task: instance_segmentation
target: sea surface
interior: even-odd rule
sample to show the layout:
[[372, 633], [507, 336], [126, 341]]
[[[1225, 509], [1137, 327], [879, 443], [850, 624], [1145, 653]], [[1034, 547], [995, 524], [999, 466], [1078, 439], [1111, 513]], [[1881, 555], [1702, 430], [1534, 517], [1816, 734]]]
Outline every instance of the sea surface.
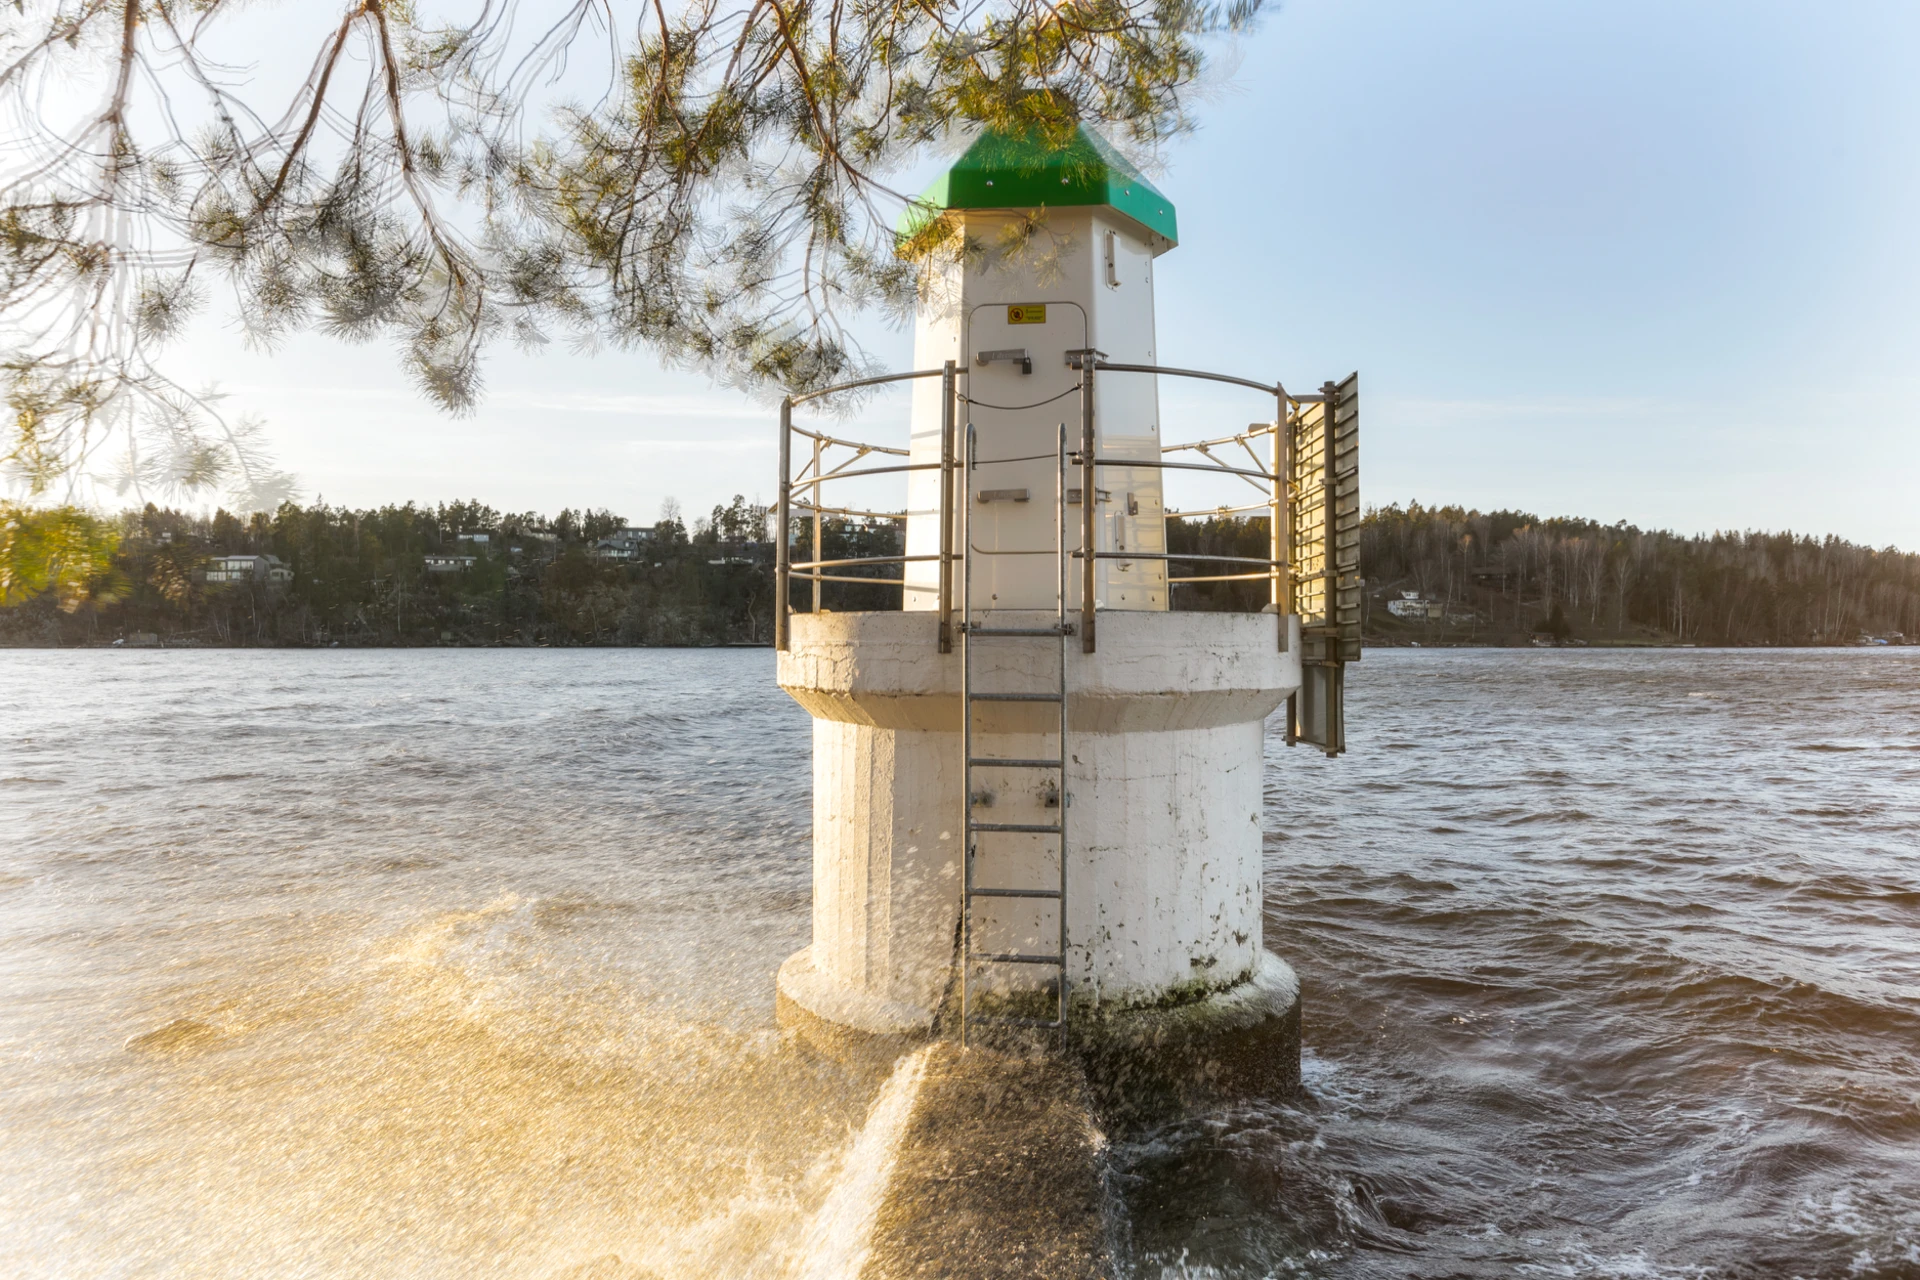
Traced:
[[[854, 1262], [885, 1085], [809, 1056], [774, 1024], [772, 972], [809, 935], [809, 720], [774, 687], [771, 654], [754, 650], [0, 651], [0, 1276], [600, 1279], [844, 1277]], [[1920, 1277], [1920, 648], [1834, 651], [1371, 651], [1349, 674], [1350, 752], [1334, 761], [1268, 736], [1267, 939], [1304, 977], [1307, 1091], [1125, 1135], [1112, 1146], [1132, 1277]]]

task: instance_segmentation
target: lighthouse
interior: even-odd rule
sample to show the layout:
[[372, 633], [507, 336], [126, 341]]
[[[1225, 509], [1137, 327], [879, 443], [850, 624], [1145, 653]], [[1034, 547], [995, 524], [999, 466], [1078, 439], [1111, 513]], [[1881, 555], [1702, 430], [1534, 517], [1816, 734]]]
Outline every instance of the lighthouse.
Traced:
[[[1156, 266], [1179, 242], [1175, 205], [1098, 135], [1081, 128], [1066, 145], [987, 133], [912, 206], [902, 230], [927, 265], [911, 371], [849, 385], [909, 382], [911, 411], [894, 439], [851, 442], [808, 408], [842, 388], [793, 397], [782, 406], [777, 639], [779, 684], [813, 716], [813, 936], [777, 975], [780, 1016], [815, 1033], [908, 1040], [950, 1030], [963, 1039], [1013, 1029], [1070, 1043], [1273, 1033], [1293, 1049], [1257, 1054], [1268, 1072], [1297, 1077], [1298, 981], [1263, 930], [1264, 774], [1269, 717], [1282, 712], [1284, 739], [1336, 754], [1344, 747], [1344, 666], [1359, 657], [1357, 376], [1296, 389], [1269, 375], [1170, 368], [1160, 361], [1155, 303]], [[1214, 490], [1204, 514], [1241, 523], [1230, 554], [1178, 547], [1167, 493], [1182, 482]], [[1246, 409], [1225, 422], [1167, 422], [1158, 395], [1166, 377], [1208, 379], [1244, 397]], [[886, 554], [827, 554], [832, 521], [900, 522], [904, 534]], [[831, 603], [848, 582], [883, 582], [898, 605], [848, 608]], [[1192, 608], [1206, 584], [1238, 583], [1240, 611]], [[902, 499], [891, 506], [845, 496], [891, 482]]]

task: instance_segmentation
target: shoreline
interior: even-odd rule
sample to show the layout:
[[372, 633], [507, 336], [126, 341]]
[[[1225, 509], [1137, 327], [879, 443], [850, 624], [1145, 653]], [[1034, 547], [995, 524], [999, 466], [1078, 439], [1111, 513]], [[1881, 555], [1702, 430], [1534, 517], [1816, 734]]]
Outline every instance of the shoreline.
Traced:
[[[151, 643], [125, 643], [121, 641], [68, 645], [0, 644], [0, 652], [161, 651], [295, 651], [299, 652], [437, 650], [607, 651], [612, 650], [772, 650], [772, 642], [732, 642], [708, 644], [502, 644], [445, 642], [421, 644], [240, 644], [189, 640]], [[1916, 643], [1873, 643], [1811, 642], [1799, 644], [1748, 642], [1708, 643], [1600, 639], [1551, 645], [1478, 641], [1363, 641], [1363, 652], [1413, 649], [1526, 651], [1767, 650], [1772, 651], [1897, 649], [1920, 646]]]

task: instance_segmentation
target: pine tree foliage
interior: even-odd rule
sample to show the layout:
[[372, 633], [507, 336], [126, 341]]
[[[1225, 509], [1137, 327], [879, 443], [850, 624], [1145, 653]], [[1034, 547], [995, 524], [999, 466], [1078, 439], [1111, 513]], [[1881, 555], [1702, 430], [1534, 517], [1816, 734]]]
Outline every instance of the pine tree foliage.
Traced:
[[[910, 308], [919, 278], [892, 230], [909, 199], [888, 183], [919, 150], [988, 127], [1066, 141], [1083, 120], [1147, 150], [1189, 125], [1184, 103], [1203, 69], [1206, 37], [1247, 25], [1261, 0], [677, 0], [445, 0], [325, 0], [267, 5], [236, 0], [11, 0], [0, 35], [0, 98], [13, 142], [0, 159], [0, 358], [12, 418], [0, 459], [38, 495], [102, 473], [124, 494], [226, 488], [243, 510], [271, 509], [289, 486], [259, 450], [257, 430], [165, 374], [164, 344], [218, 299], [260, 344], [303, 330], [396, 343], [424, 394], [457, 412], [481, 394], [483, 352], [494, 339], [639, 345], [737, 382], [805, 390], [864, 367], [848, 325], [860, 311]], [[255, 73], [262, 41], [281, 50], [304, 33], [312, 55], [301, 76]]]

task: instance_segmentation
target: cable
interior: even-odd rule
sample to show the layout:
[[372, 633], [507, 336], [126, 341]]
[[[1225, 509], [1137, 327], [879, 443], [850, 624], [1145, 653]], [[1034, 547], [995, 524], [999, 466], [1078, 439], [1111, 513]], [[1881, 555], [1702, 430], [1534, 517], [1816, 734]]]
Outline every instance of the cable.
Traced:
[[1056, 452], [1038, 455], [1028, 455], [1016, 457], [988, 459], [982, 459], [976, 458], [974, 463], [976, 467], [987, 465], [993, 465], [1038, 460], [1048, 460], [1057, 458]]
[[1015, 406], [995, 405], [973, 399], [963, 394], [957, 396], [961, 401], [968, 404], [1000, 411], [1018, 411], [1040, 407], [1077, 393], [1082, 389], [1079, 385], [1074, 385], [1056, 396], [1030, 404]]

